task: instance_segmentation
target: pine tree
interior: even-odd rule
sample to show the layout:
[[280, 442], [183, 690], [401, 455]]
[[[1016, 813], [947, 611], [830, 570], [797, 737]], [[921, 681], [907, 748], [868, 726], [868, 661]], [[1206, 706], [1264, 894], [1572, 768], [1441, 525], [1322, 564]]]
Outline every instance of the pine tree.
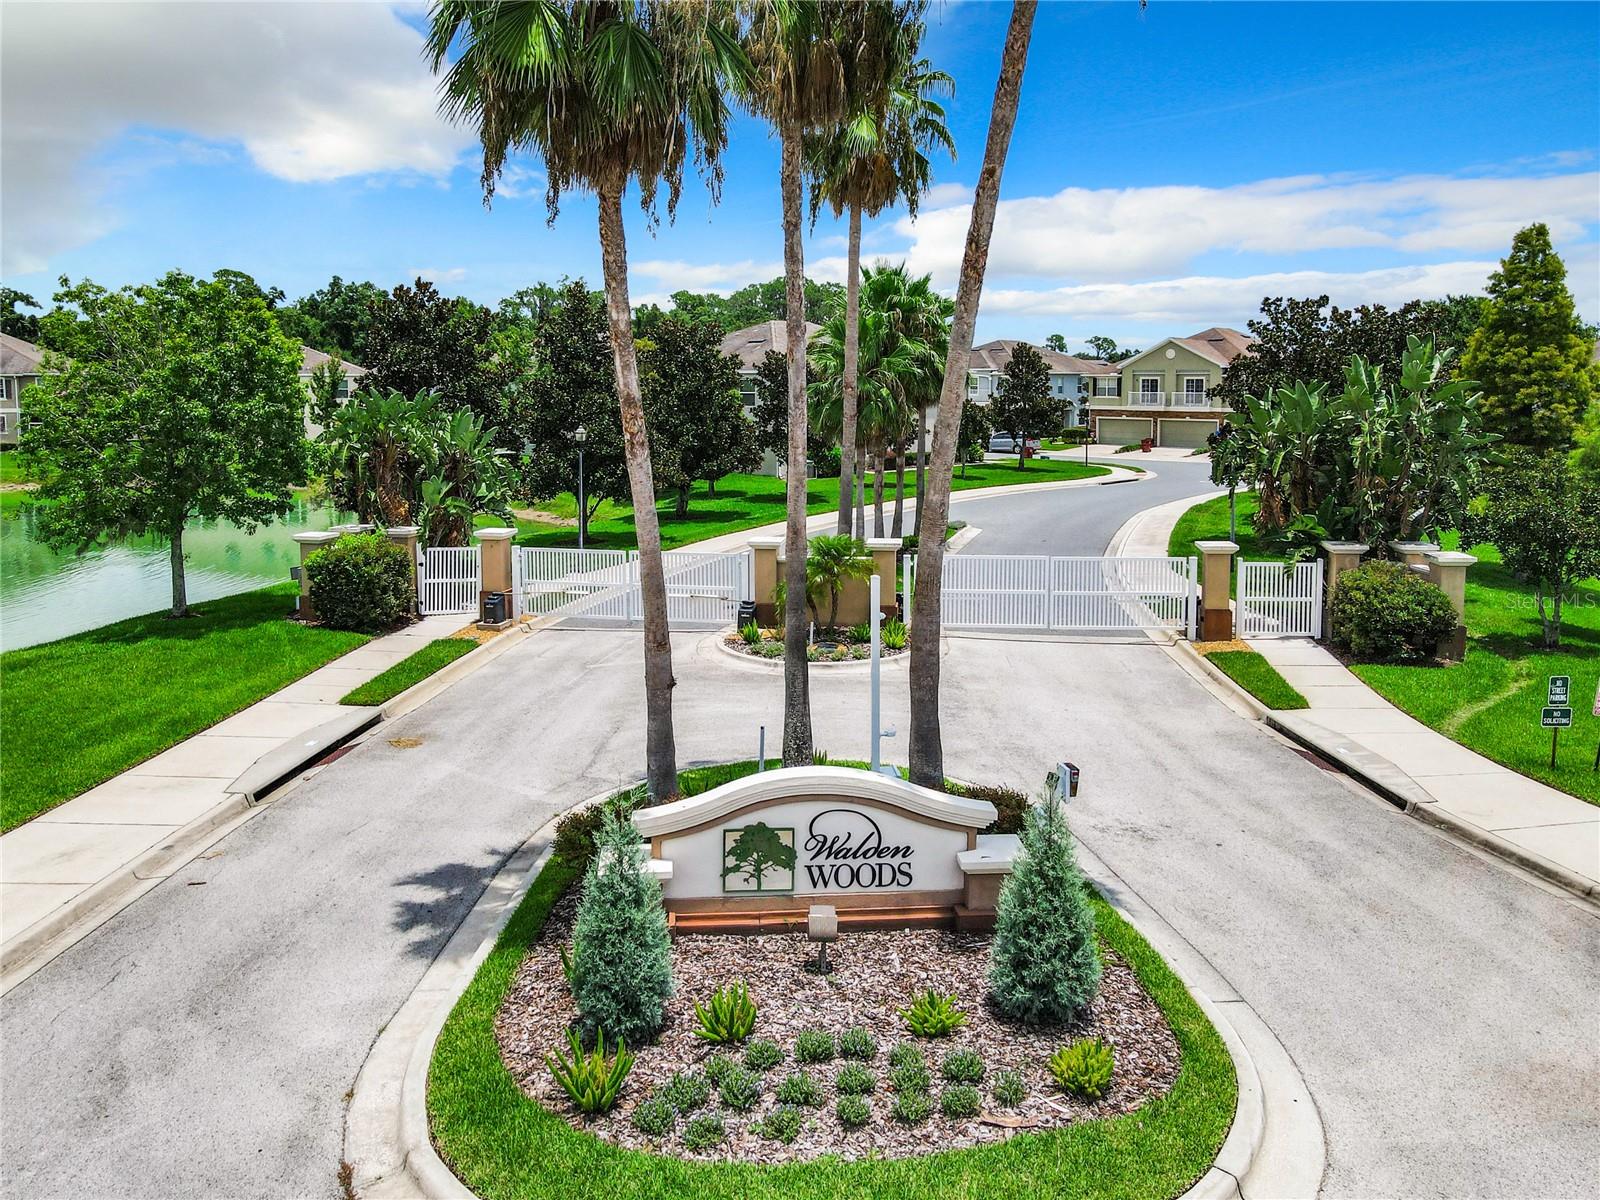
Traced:
[[1094, 918], [1073, 853], [1070, 833], [1058, 800], [1029, 808], [1022, 834], [1023, 853], [1001, 891], [989, 973], [990, 997], [1002, 1015], [1030, 1024], [1070, 1021], [1087, 1007], [1099, 988], [1101, 969]]
[[572, 991], [584, 1033], [591, 1038], [596, 1030], [635, 1046], [650, 1039], [662, 1026], [665, 1002], [672, 990], [670, 943], [659, 883], [644, 868], [644, 853], [640, 836], [629, 818], [607, 811], [597, 842], [597, 852], [587, 868], [575, 923], [572, 962]]
[[1010, 434], [1017, 441], [1018, 467], [1025, 467], [1024, 441], [1030, 438], [1040, 438], [1058, 433], [1063, 424], [1064, 406], [1051, 395], [1048, 365], [1036, 349], [1025, 343], [1019, 343], [1011, 355], [989, 407], [991, 420], [996, 431]]
[[1600, 370], [1592, 360], [1594, 344], [1578, 318], [1562, 259], [1553, 251], [1548, 228], [1542, 223], [1529, 226], [1515, 236], [1511, 251], [1489, 281], [1487, 313], [1467, 344], [1459, 373], [1484, 389], [1483, 409], [1486, 427], [1509, 441], [1541, 452], [1570, 448], [1577, 427], [1600, 385]]

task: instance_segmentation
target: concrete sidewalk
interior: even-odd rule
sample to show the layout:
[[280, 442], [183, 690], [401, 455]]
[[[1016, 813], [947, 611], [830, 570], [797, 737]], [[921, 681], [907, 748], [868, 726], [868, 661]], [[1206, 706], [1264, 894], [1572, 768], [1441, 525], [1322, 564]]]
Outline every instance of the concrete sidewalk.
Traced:
[[1508, 843], [1515, 853], [1507, 855], [1545, 876], [1558, 879], [1566, 872], [1566, 886], [1600, 897], [1600, 808], [1520, 774], [1462, 746], [1406, 714], [1369, 688], [1324, 647], [1305, 639], [1259, 639], [1251, 643], [1309, 702], [1310, 709], [1269, 714], [1271, 723], [1368, 780], [1417, 817], [1450, 826], [1479, 844]]
[[[431, 617], [357, 647], [281, 690], [0, 837], [0, 966], [8, 977], [46, 941], [99, 906], [114, 882], [150, 886], [185, 862], [198, 840], [218, 836], [245, 813], [246, 800], [229, 786], [261, 759], [343, 713], [340, 698], [437, 638], [450, 636], [470, 621], [456, 614]], [[127, 879], [131, 867], [138, 880]]]

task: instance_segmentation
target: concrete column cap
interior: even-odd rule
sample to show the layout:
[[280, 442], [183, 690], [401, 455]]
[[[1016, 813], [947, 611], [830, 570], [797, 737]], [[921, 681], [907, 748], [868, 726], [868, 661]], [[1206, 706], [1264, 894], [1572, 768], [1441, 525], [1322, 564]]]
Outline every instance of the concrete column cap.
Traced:
[[371, 523], [350, 523], [329, 527], [333, 531], [340, 534], [349, 533], [354, 534], [372, 532], [376, 527]]
[[753, 549], [776, 549], [784, 545], [785, 539], [784, 535], [759, 535], [748, 538], [748, 546]]
[[1370, 550], [1370, 545], [1366, 543], [1331, 540], [1324, 540], [1320, 542], [1321, 548], [1330, 553], [1347, 553], [1364, 554]]
[[897, 550], [903, 546], [903, 538], [888, 537], [880, 538], [865, 538], [864, 545], [869, 551], [888, 550], [892, 549]]
[[1420, 540], [1407, 540], [1395, 539], [1388, 542], [1389, 547], [1397, 552], [1414, 552], [1418, 553], [1440, 549], [1438, 544], [1430, 541]]
[[1204, 554], [1215, 554], [1232, 555], [1237, 553], [1240, 548], [1236, 542], [1225, 540], [1202, 540], [1195, 543], [1196, 547]]
[[1466, 567], [1474, 564], [1478, 561], [1477, 557], [1470, 554], [1456, 551], [1436, 550], [1425, 551], [1424, 556], [1430, 563], [1441, 566], [1457, 566]]
[[385, 531], [387, 536], [396, 537], [410, 537], [418, 535], [421, 527], [415, 526], [396, 525], [387, 527]]
[[486, 541], [493, 541], [508, 540], [514, 537], [518, 531], [513, 527], [491, 527], [474, 530], [473, 537]]
[[296, 533], [292, 535], [293, 540], [302, 544], [320, 545], [330, 543], [338, 539], [341, 534], [336, 528], [325, 531], [308, 531]]

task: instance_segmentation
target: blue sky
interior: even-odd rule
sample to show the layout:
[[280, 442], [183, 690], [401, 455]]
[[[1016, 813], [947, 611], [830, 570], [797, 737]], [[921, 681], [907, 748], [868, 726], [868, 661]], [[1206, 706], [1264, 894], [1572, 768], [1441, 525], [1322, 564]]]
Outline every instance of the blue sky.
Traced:
[[[1523, 223], [1549, 221], [1585, 317], [1600, 320], [1600, 6], [1592, 4], [1207, 4], [1123, 1], [1040, 5], [979, 326], [979, 337], [1108, 334], [1135, 344], [1217, 323], [1242, 326], [1264, 294], [1329, 292], [1346, 303], [1476, 290]], [[546, 224], [538, 161], [521, 162], [490, 212], [482, 207], [471, 131], [445, 127], [434, 114], [432, 82], [418, 56], [423, 9], [377, 3], [5, 5], [0, 239], [6, 283], [45, 298], [62, 272], [114, 284], [149, 278], [173, 266], [197, 272], [239, 267], [297, 297], [336, 274], [391, 285], [419, 272], [484, 303], [536, 280], [599, 275], [592, 200], [569, 196], [553, 229]], [[779, 273], [777, 146], [760, 123], [743, 117], [734, 128], [721, 206], [691, 183], [672, 226], [629, 217], [634, 299], [662, 299], [674, 289], [724, 290]], [[867, 224], [867, 253], [909, 262], [952, 290], [1009, 6], [996, 3], [935, 4], [925, 50], [958, 84], [950, 115], [960, 158], [936, 164], [936, 185], [915, 225], [893, 212]], [[807, 241], [811, 274], [841, 277], [843, 228], [825, 219]]]

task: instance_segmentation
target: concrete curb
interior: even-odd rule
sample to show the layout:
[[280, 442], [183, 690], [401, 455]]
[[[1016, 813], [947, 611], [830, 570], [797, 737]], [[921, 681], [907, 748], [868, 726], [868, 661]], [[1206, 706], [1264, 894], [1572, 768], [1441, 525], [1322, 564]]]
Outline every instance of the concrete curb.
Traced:
[[[557, 817], [546, 823], [507, 860], [411, 994], [379, 1034], [354, 1083], [346, 1116], [344, 1155], [353, 1194], [366, 1200], [473, 1200], [474, 1195], [443, 1162], [432, 1143], [426, 1108], [427, 1072], [442, 1026], [548, 858]], [[1080, 865], [1110, 903], [1159, 952], [1215, 1026], [1235, 1063], [1239, 1098], [1230, 1131], [1212, 1167], [1183, 1194], [1183, 1200], [1243, 1200], [1243, 1196], [1315, 1197], [1326, 1163], [1321, 1121], [1300, 1073], [1273, 1034], [1207, 961], [1080, 841]], [[597, 803], [618, 789], [610, 788], [565, 811]]]
[[1512, 864], [1577, 897], [1589, 901], [1600, 901], [1600, 884], [1513, 843], [1442, 808], [1435, 799], [1387, 759], [1339, 740], [1337, 735], [1312, 722], [1298, 720], [1294, 713], [1270, 712], [1263, 719], [1268, 726], [1321, 757], [1407, 814]]
[[1186, 639], [1176, 639], [1166, 646], [1170, 656], [1200, 683], [1235, 711], [1249, 719], [1260, 721], [1265, 719], [1269, 711], [1263, 704], [1213, 664]]

